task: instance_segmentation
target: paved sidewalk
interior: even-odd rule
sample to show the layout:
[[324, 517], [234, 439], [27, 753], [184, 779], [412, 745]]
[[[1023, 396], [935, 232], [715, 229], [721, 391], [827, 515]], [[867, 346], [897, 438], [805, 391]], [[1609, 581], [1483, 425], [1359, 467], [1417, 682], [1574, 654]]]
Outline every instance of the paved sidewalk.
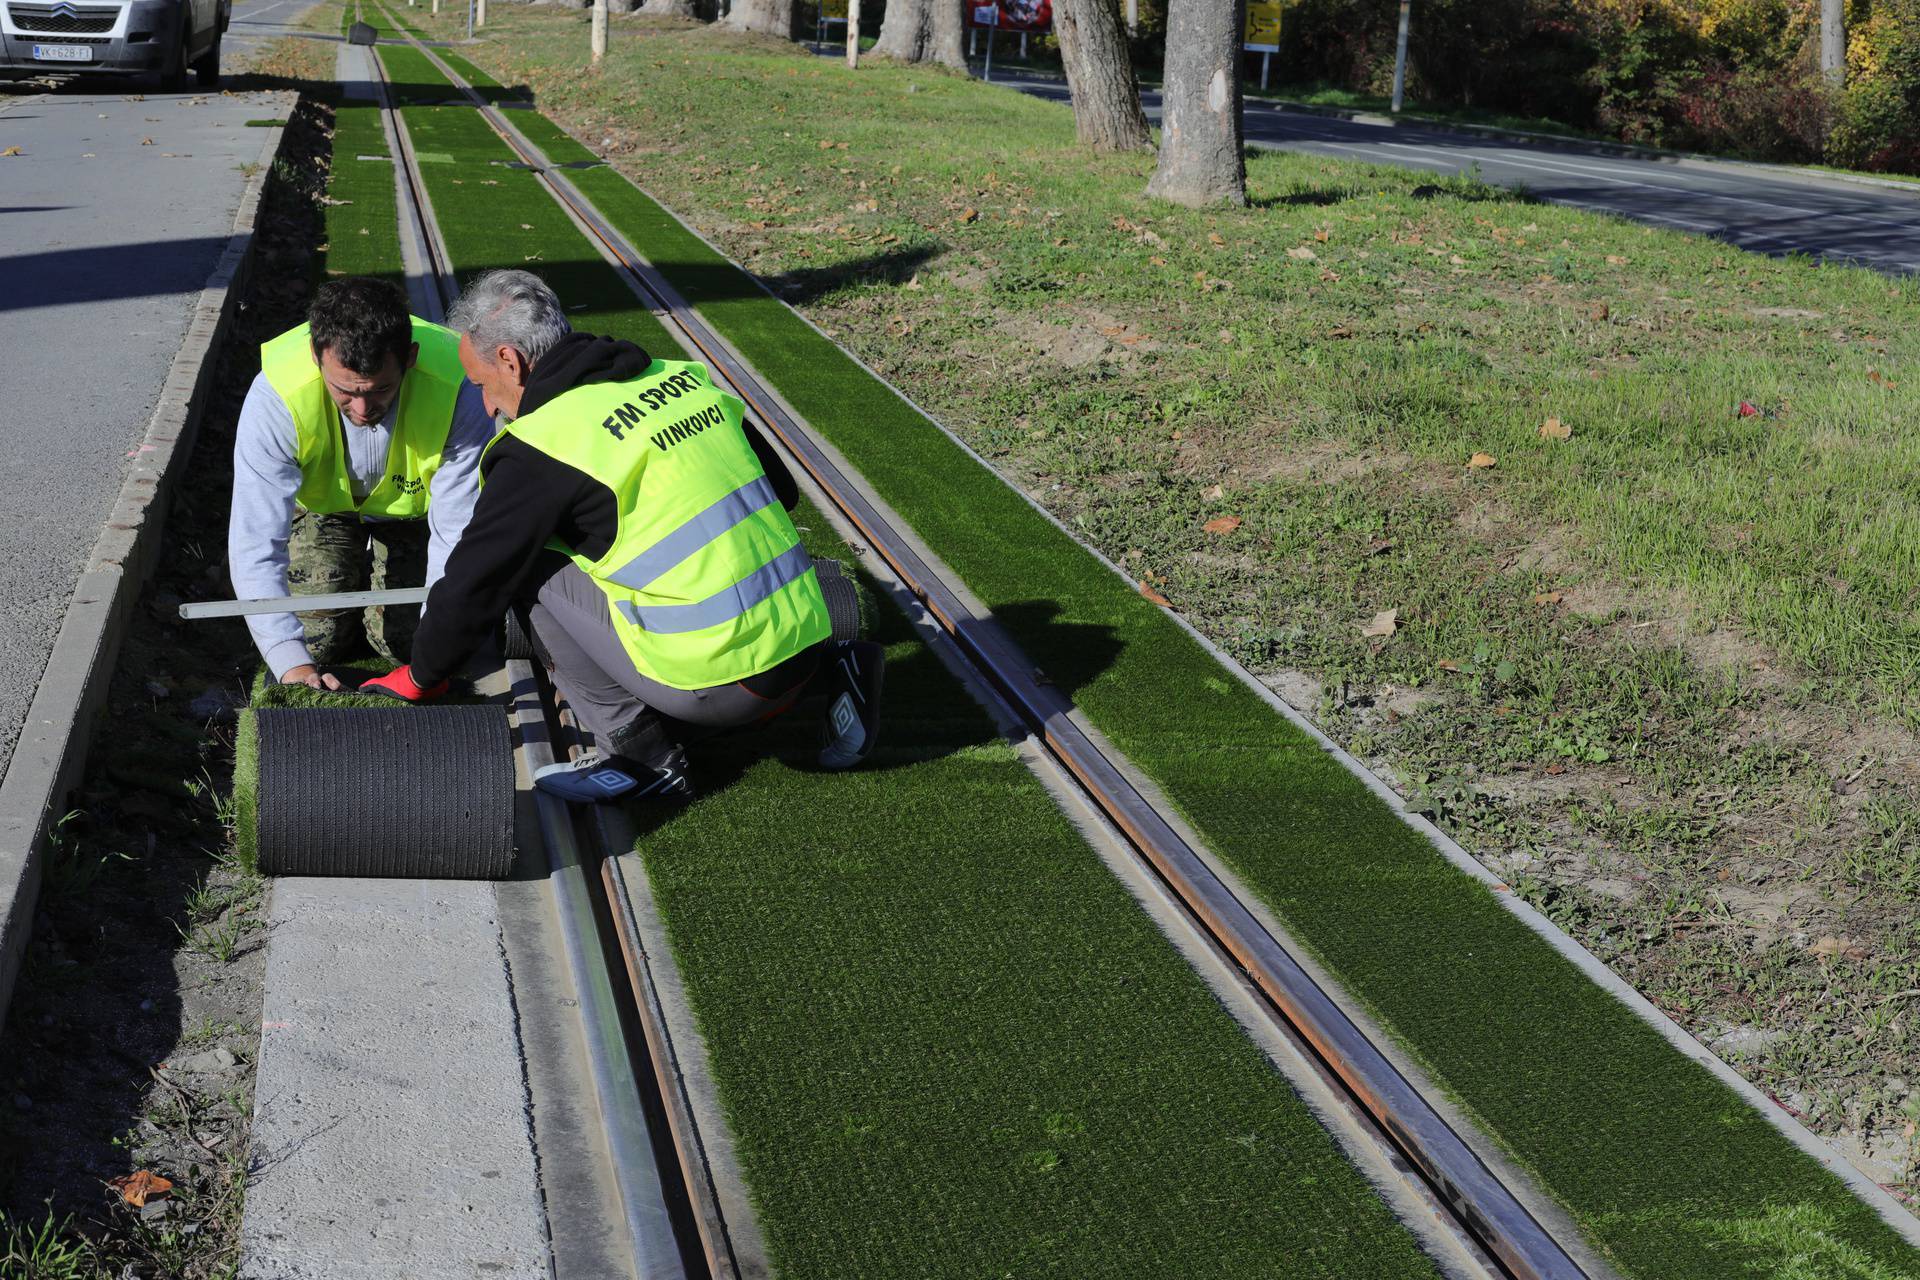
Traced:
[[[0, 159], [0, 303], [0, 429], [9, 457], [9, 483], [0, 487], [0, 770], [10, 756], [80, 571], [103, 525], [186, 332], [194, 305], [226, 243], [251, 169], [259, 160], [264, 132], [245, 123], [285, 110], [261, 91], [163, 94], [152, 80], [77, 77], [49, 91], [25, 84], [0, 88], [0, 150], [20, 148]], [[240, 0], [223, 58], [230, 69], [313, 0]]]

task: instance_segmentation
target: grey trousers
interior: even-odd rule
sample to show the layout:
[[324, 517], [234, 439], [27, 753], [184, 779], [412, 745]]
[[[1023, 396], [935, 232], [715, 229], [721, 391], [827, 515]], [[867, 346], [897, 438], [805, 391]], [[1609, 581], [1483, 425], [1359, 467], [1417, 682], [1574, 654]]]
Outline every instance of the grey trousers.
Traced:
[[660, 684], [639, 672], [615, 631], [606, 596], [571, 560], [549, 553], [536, 573], [545, 574], [529, 611], [533, 629], [550, 662], [553, 681], [603, 750], [620, 751], [622, 743], [663, 717], [702, 729], [717, 730], [741, 726], [784, 710], [796, 699], [805, 681], [769, 698], [736, 682], [691, 691]]

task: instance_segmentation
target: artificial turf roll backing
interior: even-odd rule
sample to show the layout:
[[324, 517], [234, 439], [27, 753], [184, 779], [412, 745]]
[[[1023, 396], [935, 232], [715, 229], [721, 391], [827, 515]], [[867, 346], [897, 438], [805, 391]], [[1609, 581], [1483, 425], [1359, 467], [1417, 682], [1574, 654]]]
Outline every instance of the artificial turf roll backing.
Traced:
[[1158, 784], [1207, 842], [1419, 1063], [1572, 1213], [1598, 1246], [1628, 1274], [1647, 1277], [1920, 1276], [1914, 1251], [1866, 1206], [1748, 1105], [1578, 970], [1236, 678], [1170, 618], [1127, 586], [931, 423], [615, 172], [599, 167], [567, 177], [936, 550], [1105, 734]]

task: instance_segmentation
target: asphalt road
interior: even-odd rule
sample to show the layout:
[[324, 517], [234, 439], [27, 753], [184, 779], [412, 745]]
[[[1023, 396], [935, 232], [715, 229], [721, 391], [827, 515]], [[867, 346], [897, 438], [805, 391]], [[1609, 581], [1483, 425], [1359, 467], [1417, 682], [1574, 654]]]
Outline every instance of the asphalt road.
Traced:
[[253, 50], [312, 4], [312, 0], [237, 0], [222, 58], [236, 92], [163, 93], [151, 79], [72, 77], [60, 83], [0, 85], [0, 153], [17, 146], [18, 154], [0, 156], [0, 417], [9, 474], [0, 488], [0, 769], [9, 756], [80, 572], [109, 510], [183, 339], [196, 298], [225, 246], [241, 196], [267, 135], [244, 122], [284, 112], [281, 103], [232, 74]]
[[[1523, 188], [1538, 198], [1715, 238], [1757, 252], [1775, 255], [1798, 252], [1897, 273], [1920, 272], [1920, 191], [1857, 184], [1811, 175], [1789, 179], [1738, 163], [1617, 155], [1611, 149], [1572, 142], [1523, 142], [1407, 125], [1373, 124], [1286, 110], [1248, 99], [1245, 116], [1246, 139], [1251, 145], [1456, 174], [1475, 168], [1486, 183]], [[996, 72], [995, 81], [1044, 97], [1066, 102], [1067, 90], [1060, 80]], [[1142, 94], [1150, 118], [1159, 123], [1160, 94]]]

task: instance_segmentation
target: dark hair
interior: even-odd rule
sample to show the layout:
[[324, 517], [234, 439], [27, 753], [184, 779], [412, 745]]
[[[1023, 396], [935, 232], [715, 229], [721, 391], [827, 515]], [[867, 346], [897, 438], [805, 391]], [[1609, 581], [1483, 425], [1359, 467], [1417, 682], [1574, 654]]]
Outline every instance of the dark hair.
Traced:
[[369, 376], [379, 372], [391, 354], [404, 365], [413, 341], [407, 299], [398, 287], [377, 279], [361, 277], [328, 281], [319, 287], [309, 312], [310, 338], [316, 355], [330, 351], [337, 361], [353, 372]]

